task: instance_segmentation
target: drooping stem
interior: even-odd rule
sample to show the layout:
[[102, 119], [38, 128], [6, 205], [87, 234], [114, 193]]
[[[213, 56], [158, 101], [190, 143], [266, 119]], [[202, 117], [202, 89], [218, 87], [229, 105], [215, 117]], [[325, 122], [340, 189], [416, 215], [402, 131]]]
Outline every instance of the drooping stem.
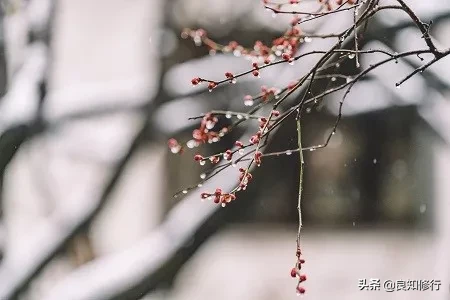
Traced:
[[[299, 169], [299, 182], [298, 203], [297, 207], [298, 213], [299, 223], [297, 237], [297, 249], [300, 249], [300, 236], [302, 225], [302, 218], [301, 205], [303, 186], [304, 161], [303, 152], [304, 151], [300, 150], [299, 153], [299, 160], [300, 164]], [[298, 144], [299, 149], [303, 149], [302, 148], [301, 123], [300, 116], [298, 116], [296, 120], [297, 124]]]

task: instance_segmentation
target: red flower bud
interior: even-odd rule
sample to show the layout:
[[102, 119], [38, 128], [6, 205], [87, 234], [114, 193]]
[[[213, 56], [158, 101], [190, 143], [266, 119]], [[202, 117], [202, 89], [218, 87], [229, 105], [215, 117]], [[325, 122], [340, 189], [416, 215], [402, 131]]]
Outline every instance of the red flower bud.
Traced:
[[291, 271], [290, 276], [291, 274], [291, 277], [295, 278], [297, 276], [297, 272], [295, 268], [292, 268]]
[[287, 53], [283, 53], [282, 56], [283, 59], [287, 61], [291, 59], [291, 55], [290, 55]]
[[254, 145], [259, 143], [259, 139], [260, 140], [258, 136], [257, 135], [253, 135], [250, 139], [249, 142]]
[[302, 294], [304, 294], [306, 291], [304, 288], [299, 286], [298, 288], [297, 286], [297, 293]]
[[209, 91], [210, 90], [214, 89], [217, 85], [217, 83], [213, 82], [209, 82], [208, 87]]
[[199, 84], [201, 80], [200, 78], [196, 77], [197, 78], [193, 78], [191, 81], [192, 85], [194, 85], [194, 86]]
[[244, 145], [242, 142], [238, 141], [236, 141], [235, 144], [236, 146], [242, 148]]

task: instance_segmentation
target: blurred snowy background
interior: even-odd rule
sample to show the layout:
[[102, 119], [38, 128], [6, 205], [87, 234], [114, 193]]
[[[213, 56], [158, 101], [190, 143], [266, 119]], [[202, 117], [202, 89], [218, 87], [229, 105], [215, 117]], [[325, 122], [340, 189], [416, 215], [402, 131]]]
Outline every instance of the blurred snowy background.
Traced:
[[[208, 92], [190, 85], [191, 77], [222, 78], [224, 71], [239, 72], [248, 68], [249, 63], [242, 58], [225, 55], [209, 55], [208, 50], [179, 37], [183, 28], [205, 28], [211, 37], [224, 44], [234, 40], [250, 47], [257, 39], [268, 42], [284, 32], [291, 18], [284, 16], [273, 17], [257, 0], [28, 0], [2, 1], [0, 75], [0, 299], [90, 300], [117, 299], [295, 299], [295, 281], [288, 274], [295, 261], [295, 245], [297, 221], [296, 203], [298, 164], [295, 155], [269, 160], [254, 173], [255, 181], [236, 203], [224, 209], [199, 201], [199, 190], [184, 197], [172, 198], [175, 191], [198, 182], [202, 169], [192, 161], [193, 149], [181, 156], [170, 154], [165, 143], [169, 137], [187, 139], [198, 123], [187, 119], [212, 109], [243, 110], [242, 95], [257, 92], [262, 84], [279, 87], [306, 72], [317, 58], [310, 58], [291, 66], [280, 66], [263, 73], [261, 78], [243, 78], [235, 85]], [[328, 148], [306, 154], [303, 249], [308, 280], [305, 284], [308, 299], [448, 299], [450, 295], [450, 116], [450, 61], [448, 57], [396, 90], [394, 83], [420, 64], [420, 59], [405, 60], [380, 69], [354, 88], [345, 105], [343, 121]], [[383, 48], [398, 52], [425, 47], [416, 27], [398, 11], [380, 13], [368, 28], [364, 48]], [[432, 20], [431, 33], [441, 47], [450, 47], [450, 1], [407, 1], [426, 22]], [[305, 145], [321, 144], [334, 124], [339, 97], [329, 97], [305, 118]], [[358, 280], [374, 278], [385, 280], [442, 280], [441, 291], [412, 292], [359, 291]], [[336, 32], [352, 23], [351, 14], [338, 14], [306, 26], [305, 31]], [[296, 147], [296, 134], [292, 123], [285, 123], [268, 147], [272, 152]], [[232, 168], [204, 186], [232, 188], [236, 175]], [[249, 133], [243, 127], [204, 152], [226, 148]], [[331, 41], [317, 40], [304, 44], [302, 51], [327, 48]], [[342, 74], [356, 74], [351, 63], [342, 65]], [[377, 59], [377, 55], [361, 59], [364, 67]]]

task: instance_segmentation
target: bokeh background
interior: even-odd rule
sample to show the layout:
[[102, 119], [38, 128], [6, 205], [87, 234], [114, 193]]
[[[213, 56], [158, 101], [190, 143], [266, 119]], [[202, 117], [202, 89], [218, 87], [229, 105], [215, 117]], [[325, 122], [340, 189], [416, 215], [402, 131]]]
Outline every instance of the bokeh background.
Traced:
[[[179, 36], [183, 28], [203, 28], [218, 42], [236, 41], [250, 47], [257, 39], [268, 43], [287, 29], [291, 17], [270, 14], [257, 0], [28, 0], [2, 1], [0, 73], [0, 159], [1, 181], [0, 210], [0, 299], [177, 299], [259, 299], [295, 299], [296, 281], [288, 275], [295, 262], [297, 219], [298, 162], [296, 155], [267, 159], [254, 173], [255, 180], [233, 205], [223, 208], [199, 200], [199, 192], [217, 187], [231, 189], [236, 183], [236, 170], [231, 168], [210, 180], [201, 188], [181, 197], [171, 197], [179, 190], [198, 183], [205, 169], [191, 160], [194, 153], [214, 153], [230, 147], [236, 139], [243, 139], [252, 131], [244, 125], [216, 144], [174, 155], [166, 147], [170, 137], [186, 142], [199, 122], [187, 119], [214, 109], [245, 111], [242, 96], [256, 93], [262, 85], [280, 87], [303, 75], [317, 58], [311, 58], [262, 72], [261, 78], [242, 78], [235, 84], [209, 91], [190, 85], [191, 77], [222, 78], [225, 71], [237, 73], [251, 67], [243, 57], [210, 53], [207, 49]], [[450, 59], [446, 58], [397, 89], [395, 83], [422, 63], [418, 57], [384, 66], [356, 86], [343, 107], [343, 119], [328, 147], [305, 155], [303, 254], [306, 261], [303, 269], [308, 278], [305, 284], [308, 299], [448, 299], [450, 295], [450, 116]], [[374, 18], [367, 29], [362, 49], [377, 48], [397, 52], [426, 47], [416, 27], [399, 11], [384, 11]], [[327, 97], [304, 116], [304, 145], [322, 144], [336, 120], [340, 94]], [[441, 48], [450, 47], [450, 1], [406, 1], [424, 21], [432, 21], [431, 34]], [[383, 280], [441, 280], [440, 291], [359, 291], [358, 280], [371, 278]], [[352, 24], [352, 14], [341, 13], [304, 26], [306, 32], [335, 33]], [[297, 148], [295, 122], [287, 121], [277, 132], [266, 150], [277, 151]], [[333, 42], [314, 38], [299, 50], [326, 49]], [[339, 74], [351, 77], [358, 72], [351, 58], [342, 63]], [[380, 59], [380, 55], [361, 56], [362, 67]]]

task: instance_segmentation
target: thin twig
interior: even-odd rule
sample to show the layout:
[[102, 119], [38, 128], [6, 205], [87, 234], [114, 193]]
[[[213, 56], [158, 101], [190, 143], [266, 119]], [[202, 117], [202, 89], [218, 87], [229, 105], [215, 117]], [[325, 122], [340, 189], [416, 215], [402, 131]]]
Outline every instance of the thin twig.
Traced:
[[[303, 225], [302, 221], [301, 202], [302, 198], [303, 184], [304, 162], [303, 151], [299, 151], [299, 183], [298, 202], [297, 206], [299, 222], [297, 237], [297, 249], [300, 249], [300, 238], [301, 230]], [[301, 123], [301, 122], [300, 118], [297, 118], [296, 123], [297, 123], [298, 145], [299, 149], [302, 149]]]

